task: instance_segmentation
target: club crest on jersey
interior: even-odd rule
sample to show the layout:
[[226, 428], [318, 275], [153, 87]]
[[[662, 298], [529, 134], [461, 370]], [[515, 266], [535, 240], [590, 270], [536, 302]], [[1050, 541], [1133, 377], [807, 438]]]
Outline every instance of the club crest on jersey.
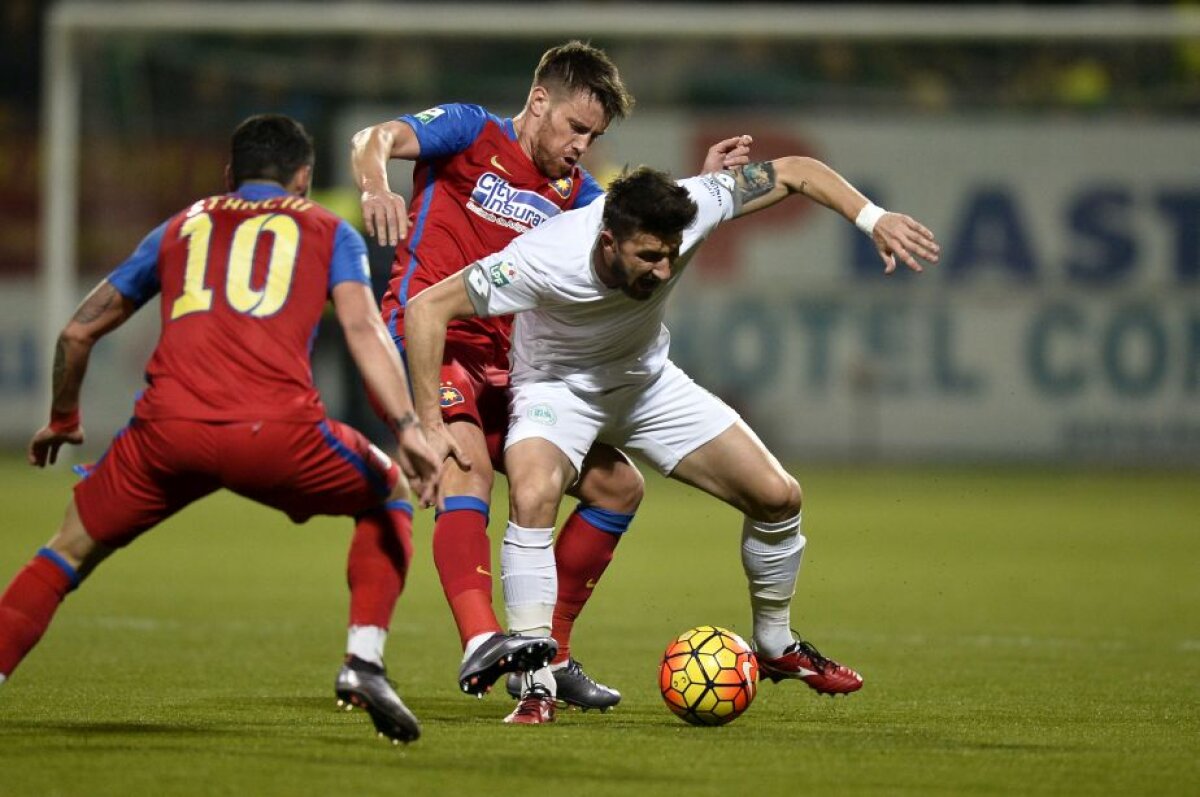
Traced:
[[444, 408], [453, 406], [464, 403], [465, 399], [461, 391], [451, 385], [442, 385], [439, 392], [439, 405]]
[[489, 269], [490, 280], [496, 287], [503, 287], [519, 279], [519, 275], [513, 263], [508, 261], [493, 264]]
[[492, 172], [485, 172], [478, 178], [467, 203], [468, 210], [490, 222], [522, 232], [537, 226], [559, 213], [561, 209], [547, 198], [533, 191], [514, 188], [506, 179]]
[[412, 117], [423, 124], [427, 124], [446, 113], [445, 109], [440, 107], [433, 107], [413, 115]]
[[550, 184], [557, 194], [564, 199], [569, 197], [573, 186], [573, 182], [571, 178], [561, 178], [551, 182]]

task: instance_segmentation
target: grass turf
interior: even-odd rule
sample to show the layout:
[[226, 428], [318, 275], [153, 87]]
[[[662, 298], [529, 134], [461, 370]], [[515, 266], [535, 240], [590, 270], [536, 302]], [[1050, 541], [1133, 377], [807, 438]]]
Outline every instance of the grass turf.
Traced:
[[[425, 728], [419, 743], [399, 749], [374, 739], [366, 715], [335, 711], [331, 686], [344, 642], [344, 561], [350, 526], [344, 519], [319, 519], [297, 528], [283, 517], [225, 493], [196, 504], [108, 562], [63, 606], [45, 639], [0, 691], [0, 794], [601, 794], [772, 795], [819, 794], [1192, 794], [1200, 785], [1200, 497], [1195, 474], [1000, 468], [813, 468], [797, 470], [806, 493], [805, 528], [809, 541], [793, 621], [822, 651], [861, 670], [867, 686], [850, 698], [821, 698], [799, 683], [765, 684], [745, 717], [720, 729], [693, 728], [670, 716], [656, 692], [657, 659], [672, 636], [697, 623], [720, 624], [749, 635], [749, 616], [738, 556], [739, 519], [733, 511], [680, 485], [650, 477], [644, 508], [578, 626], [573, 649], [593, 675], [621, 689], [625, 699], [612, 714], [565, 712], [553, 726], [517, 729], [499, 723], [512, 704], [500, 691], [479, 702], [456, 693], [457, 640], [431, 564], [428, 513], [418, 514], [416, 562], [389, 641], [389, 670]], [[62, 469], [40, 474], [10, 458], [0, 461], [0, 583], [6, 583], [59, 522], [71, 479]], [[494, 514], [493, 538], [504, 522], [502, 508]]]

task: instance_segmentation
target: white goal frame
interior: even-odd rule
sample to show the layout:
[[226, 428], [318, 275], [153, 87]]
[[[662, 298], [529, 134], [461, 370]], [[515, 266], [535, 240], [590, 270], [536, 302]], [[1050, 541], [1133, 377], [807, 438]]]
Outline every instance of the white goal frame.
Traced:
[[[346, 3], [226, 2], [150, 2], [144, 3], [66, 2], [55, 5], [48, 14], [43, 68], [42, 137], [44, 164], [40, 201], [41, 261], [38, 276], [43, 313], [39, 349], [47, 355], [77, 299], [77, 215], [80, 136], [80, 43], [84, 38], [132, 33], [249, 33], [260, 36], [315, 33], [365, 36], [484, 37], [540, 38], [557, 37], [652, 39], [862, 40], [1063, 41], [1162, 41], [1200, 39], [1200, 7], [1041, 7], [1009, 6], [963, 7], [842, 5], [830, 6], [734, 4], [727, 7], [620, 3], [599, 5]], [[39, 369], [42, 394], [50, 395], [50, 373]]]

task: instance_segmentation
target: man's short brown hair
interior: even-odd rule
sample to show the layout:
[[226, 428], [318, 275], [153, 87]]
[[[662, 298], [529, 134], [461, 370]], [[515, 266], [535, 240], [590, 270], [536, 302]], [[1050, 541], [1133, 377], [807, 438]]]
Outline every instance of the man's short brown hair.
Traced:
[[569, 94], [583, 93], [592, 95], [599, 102], [609, 121], [626, 118], [632, 110], [635, 100], [625, 87], [616, 66], [604, 51], [578, 40], [574, 40], [551, 48], [544, 53], [535, 71], [533, 85], [540, 85], [553, 93], [563, 91]]

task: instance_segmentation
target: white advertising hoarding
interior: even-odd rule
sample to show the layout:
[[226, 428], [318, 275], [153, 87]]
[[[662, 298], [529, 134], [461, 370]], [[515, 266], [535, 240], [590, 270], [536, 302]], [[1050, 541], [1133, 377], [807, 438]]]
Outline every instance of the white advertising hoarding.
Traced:
[[[698, 169], [707, 143], [739, 132], [755, 135], [755, 157], [807, 154], [828, 162], [884, 207], [912, 214], [934, 229], [943, 245], [943, 261], [924, 274], [885, 277], [868, 240], [850, 224], [802, 197], [730, 224], [714, 233], [673, 298], [673, 357], [702, 383], [732, 402], [784, 457], [831, 456], [1040, 459], [1094, 459], [1124, 463], [1200, 464], [1200, 171], [1200, 136], [1187, 124], [1098, 120], [924, 119], [881, 117], [814, 119], [788, 115], [711, 117], [640, 112], [608, 133], [590, 165], [602, 179], [626, 164], [649, 163], [681, 176]], [[38, 305], [30, 285], [6, 286], [0, 332], [0, 435], [22, 441], [42, 419], [45, 399], [34, 395], [38, 368]], [[138, 326], [102, 343], [89, 374], [84, 410], [92, 440], [105, 439], [127, 419], [158, 321], [147, 307]], [[421, 108], [362, 108], [344, 116], [332, 181], [351, 186], [346, 159], [349, 135], [365, 124]], [[397, 168], [394, 188], [407, 189], [402, 167]]]

